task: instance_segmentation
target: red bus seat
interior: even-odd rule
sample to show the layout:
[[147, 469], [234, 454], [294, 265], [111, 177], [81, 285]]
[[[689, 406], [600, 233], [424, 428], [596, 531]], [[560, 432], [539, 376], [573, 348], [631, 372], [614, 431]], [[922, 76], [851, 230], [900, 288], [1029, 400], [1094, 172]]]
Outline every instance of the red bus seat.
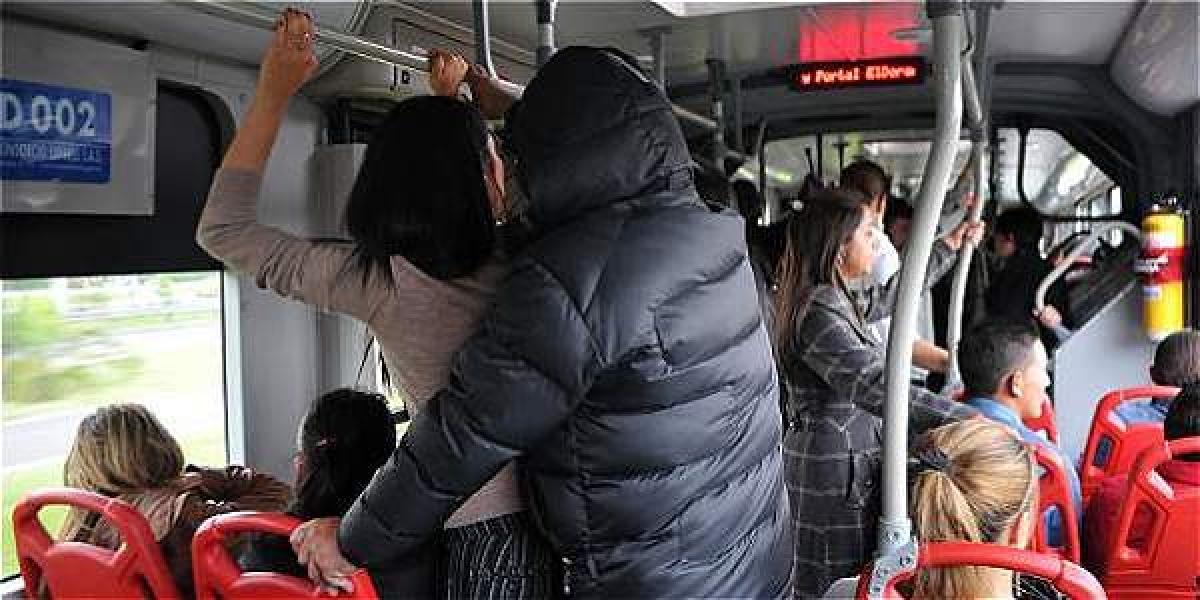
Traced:
[[[1047, 553], [1076, 563], [1080, 562], [1081, 548], [1079, 526], [1079, 518], [1072, 498], [1070, 485], [1066, 469], [1069, 468], [1056, 453], [1036, 444], [1032, 445], [1037, 463], [1042, 471], [1038, 481], [1039, 494], [1038, 498], [1039, 504], [1032, 542], [1031, 549], [1037, 552]], [[1045, 514], [1052, 508], [1057, 508], [1062, 520], [1062, 545], [1058, 547], [1051, 547], [1045, 522]]]
[[[226, 540], [235, 535], [245, 533], [268, 533], [286, 537], [304, 521], [281, 513], [247, 512], [234, 512], [213, 517], [201, 525], [193, 539], [192, 556], [197, 600], [220, 600], [297, 598], [310, 597], [333, 597], [321, 593], [318, 587], [307, 579], [277, 573], [243, 572], [228, 551]], [[350, 578], [354, 588], [353, 593], [336, 596], [340, 598], [372, 600], [378, 597], [366, 570], [359, 570]]]
[[[66, 488], [50, 488], [32, 492], [19, 501], [13, 510], [13, 528], [20, 569], [27, 595], [35, 598], [43, 588], [51, 598], [138, 598], [177, 599], [181, 597], [150, 527], [143, 515], [127, 502], [80, 489]], [[38, 518], [39, 510], [53, 505], [74, 507], [95, 513], [116, 529], [123, 543], [115, 551], [84, 542], [57, 541], [46, 530]]]
[[[1145, 423], [1129, 424], [1114, 413], [1115, 409], [1125, 401], [1175, 396], [1178, 392], [1177, 388], [1161, 386], [1145, 386], [1111, 391], [1102, 398], [1095, 411], [1080, 469], [1083, 500], [1085, 505], [1104, 480], [1110, 476], [1128, 473], [1136, 458], [1142, 450], [1162, 443], [1163, 438], [1161, 423]], [[1107, 459], [1102, 465], [1095, 465], [1097, 452], [1102, 439], [1108, 439], [1111, 446]]]
[[1042, 407], [1041, 416], [1035, 419], [1024, 419], [1023, 422], [1026, 427], [1035, 432], [1039, 432], [1044, 434], [1047, 440], [1057, 445], [1058, 441], [1058, 432], [1056, 422], [1056, 418], [1053, 406], [1048, 396], [1043, 400]]
[[1073, 600], [1102, 600], [1106, 598], [1105, 591], [1091, 574], [1077, 564], [1055, 556], [1000, 545], [959, 542], [944, 542], [921, 545], [917, 550], [915, 561], [901, 559], [899, 565], [894, 568], [884, 565], [885, 561], [877, 561], [868, 565], [859, 580], [857, 598], [861, 600], [875, 599], [902, 600], [903, 596], [895, 589], [897, 585], [914, 577], [919, 569], [961, 566], [981, 566], [1005, 569], [1038, 577], [1052, 584], [1057, 590]]
[[[1108, 567], [1103, 579], [1110, 598], [1200, 598], [1200, 489], [1176, 490], [1154, 471], [1173, 457], [1200, 452], [1200, 436], [1149, 447], [1140, 455], [1128, 480], [1126, 499], [1122, 506], [1106, 560]], [[1138, 506], [1143, 506], [1152, 512], [1152, 522], [1144, 540], [1135, 545], [1128, 542]]]

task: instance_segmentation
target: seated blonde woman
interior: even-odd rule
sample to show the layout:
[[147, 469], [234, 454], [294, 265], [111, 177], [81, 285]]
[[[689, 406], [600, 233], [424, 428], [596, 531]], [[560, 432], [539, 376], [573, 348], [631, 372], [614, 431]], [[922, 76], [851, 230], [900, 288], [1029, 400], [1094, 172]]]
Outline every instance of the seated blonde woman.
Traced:
[[[133, 404], [118, 404], [99, 408], [80, 423], [64, 467], [65, 485], [121, 499], [133, 505], [146, 517], [179, 589], [187, 597], [193, 596], [190, 548], [193, 535], [203, 521], [212, 515], [239, 510], [281, 511], [285, 508], [291, 494], [288, 486], [268, 476], [255, 473], [245, 467], [207, 468], [185, 467], [183, 452], [175, 439], [144, 406]], [[121, 543], [115, 529], [96, 514], [81, 510], [72, 510], [64, 524], [61, 539], [86, 542], [113, 549]]]
[[[1030, 447], [1004, 426], [983, 419], [973, 419], [929, 430], [919, 438], [915, 447], [910, 511], [919, 542], [977, 542], [1027, 548], [1031, 537], [1037, 508], [1037, 483], [1035, 458]], [[956, 567], [921, 571], [915, 580], [912, 599], [1007, 599], [1015, 597], [1017, 580], [1015, 574], [1006, 570], [981, 567]]]

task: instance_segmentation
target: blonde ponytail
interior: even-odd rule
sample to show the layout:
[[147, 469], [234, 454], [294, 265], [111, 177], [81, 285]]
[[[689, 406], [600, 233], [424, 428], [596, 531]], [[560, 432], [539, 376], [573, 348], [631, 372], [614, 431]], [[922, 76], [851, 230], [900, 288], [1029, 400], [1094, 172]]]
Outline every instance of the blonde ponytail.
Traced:
[[[912, 483], [912, 516], [917, 537], [921, 543], [955, 541], [1002, 544], [1023, 547], [1027, 545], [1037, 505], [1035, 463], [1030, 448], [1002, 425], [982, 420], [970, 420], [947, 425], [927, 432], [919, 439], [915, 452], [915, 471]], [[913, 598], [972, 599], [987, 596], [990, 569], [981, 566], [925, 570], [916, 577]]]

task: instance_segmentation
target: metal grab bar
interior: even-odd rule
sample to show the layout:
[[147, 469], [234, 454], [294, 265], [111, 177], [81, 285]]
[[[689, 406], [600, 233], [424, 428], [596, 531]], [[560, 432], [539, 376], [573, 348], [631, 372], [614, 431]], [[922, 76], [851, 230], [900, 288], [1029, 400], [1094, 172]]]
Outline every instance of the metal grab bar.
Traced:
[[[975, 200], [966, 217], [967, 222], [979, 222], [983, 213], [985, 201], [983, 190], [985, 178], [983, 159], [988, 147], [986, 123], [972, 61], [965, 60], [962, 69], [962, 81], [968, 124], [973, 136], [972, 157]], [[949, 305], [946, 342], [949, 358], [946, 380], [946, 387], [955, 386], [961, 378], [958, 366], [958, 344], [962, 337], [965, 295], [976, 244], [971, 241], [964, 241], [953, 276]]]
[[476, 63], [482, 66], [490, 78], [497, 78], [497, 72], [492, 60], [490, 26], [490, 22], [488, 10], [489, 0], [473, 0], [474, 37], [476, 54]]
[[[367, 59], [393, 65], [428, 71], [428, 62], [426, 57], [403, 51], [358, 37], [333, 28], [321, 26], [316, 29], [315, 42]], [[201, 13], [265, 30], [273, 30], [279, 12], [254, 3], [213, 0], [192, 0], [183, 4]], [[697, 114], [678, 105], [672, 104], [673, 113], [680, 119], [709, 130], [716, 130], [717, 125], [714, 120]], [[497, 82], [504, 91], [515, 96], [520, 96], [525, 88], [519, 84], [496, 78]], [[748, 158], [741, 153], [730, 150], [725, 155], [744, 161]]]
[[[326, 45], [364, 58], [389, 64], [423, 70], [428, 70], [427, 59], [422, 56], [402, 51], [357, 37], [339, 30], [319, 25], [315, 32], [315, 41]], [[199, 12], [260, 29], [273, 30], [278, 13], [254, 3], [207, 0], [194, 0], [184, 5]]]
[[[368, 59], [391, 65], [400, 66], [428, 72], [428, 59], [424, 56], [399, 50], [329, 27], [319, 26], [315, 32], [315, 41], [333, 48]], [[261, 29], [270, 30], [274, 28], [278, 12], [273, 12], [271, 8], [261, 6], [255, 3], [232, 2], [215, 0], [193, 0], [184, 5], [202, 13]], [[506, 92], [518, 96], [523, 92], [523, 86], [497, 78], [498, 85]]]
[[964, 98], [964, 103], [967, 119], [967, 126], [974, 135], [981, 135], [985, 131], [986, 121], [983, 110], [972, 60], [965, 60], [962, 64], [962, 82]]
[[915, 339], [917, 312], [940, 213], [952, 168], [962, 121], [961, 55], [964, 29], [961, 2], [931, 2], [927, 2], [927, 10], [933, 23], [935, 56], [936, 126], [917, 201], [910, 240], [906, 245], [900, 273], [898, 298], [895, 306], [887, 350], [884, 416], [882, 514], [879, 527], [878, 556], [889, 556], [911, 541], [911, 523], [908, 517], [906, 463], [907, 459], [908, 403], [913, 343]]
[[1120, 230], [1129, 234], [1139, 241], [1143, 238], [1141, 230], [1135, 225], [1123, 221], [1108, 223], [1097, 227], [1090, 233], [1083, 237], [1076, 247], [1061, 260], [1059, 264], [1046, 275], [1036, 289], [1035, 294], [1035, 308], [1039, 311], [1045, 308], [1045, 298], [1049, 289], [1070, 267], [1075, 259], [1082, 255], [1092, 247], [1090, 246], [1103, 235], [1113, 230]]

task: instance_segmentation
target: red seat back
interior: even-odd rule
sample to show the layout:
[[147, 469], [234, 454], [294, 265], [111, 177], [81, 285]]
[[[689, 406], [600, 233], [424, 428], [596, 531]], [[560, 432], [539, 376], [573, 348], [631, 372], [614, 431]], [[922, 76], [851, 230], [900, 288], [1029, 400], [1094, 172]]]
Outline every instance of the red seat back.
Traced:
[[1038, 577], [1050, 582], [1058, 590], [1073, 600], [1102, 600], [1106, 598], [1104, 590], [1092, 575], [1076, 564], [1055, 556], [1000, 545], [959, 542], [922, 544], [917, 551], [916, 561], [901, 559], [895, 568], [883, 565], [887, 561], [878, 561], [868, 565], [859, 581], [856, 597], [861, 600], [873, 599], [902, 600], [903, 596], [895, 589], [897, 585], [914, 577], [919, 569], [964, 566], [981, 566], [1005, 569]]
[[[1128, 473], [1139, 453], [1148, 447], [1161, 444], [1163, 440], [1161, 423], [1148, 423], [1128, 424], [1114, 413], [1115, 409], [1126, 401], [1176, 396], [1178, 388], [1159, 386], [1146, 386], [1112, 391], [1102, 398], [1094, 413], [1080, 470], [1083, 499], [1086, 504], [1106, 477]], [[1094, 464], [1101, 440], [1107, 438], [1112, 445], [1106, 463], [1098, 466]]]
[[1050, 442], [1057, 444], [1058, 440], [1058, 432], [1056, 422], [1056, 418], [1053, 406], [1048, 396], [1043, 401], [1041, 415], [1035, 419], [1024, 419], [1023, 424], [1032, 431], [1043, 433]]
[[[330, 596], [320, 593], [318, 587], [309, 580], [279, 573], [243, 572], [227, 549], [227, 539], [234, 535], [246, 533], [267, 533], [286, 537], [304, 521], [294, 517], [278, 513], [236, 512], [216, 516], [206, 521], [198, 530], [193, 540], [192, 556], [197, 600], [220, 600], [297, 598]], [[366, 570], [359, 570], [350, 578], [355, 591], [336, 597], [354, 599], [374, 599], [378, 597]]]
[[[1198, 598], [1200, 568], [1200, 488], [1173, 486], [1163, 479], [1155, 470], [1172, 457], [1200, 452], [1200, 436], [1162, 444], [1147, 449], [1140, 455], [1128, 480], [1126, 498], [1119, 514], [1118, 523], [1107, 553], [1107, 572], [1103, 579], [1112, 598]], [[1130, 533], [1139, 504], [1152, 512], [1152, 520], [1143, 542], [1134, 547], [1129, 543]]]
[[[141, 513], [126, 502], [83, 490], [68, 488], [51, 488], [32, 492], [17, 503], [13, 513], [13, 525], [17, 553], [26, 592], [32, 597], [44, 587], [51, 598], [141, 598], [176, 599], [181, 597], [149, 525]], [[55, 541], [36, 516], [43, 507], [55, 505], [73, 507], [96, 513], [117, 531], [123, 543], [116, 551], [83, 542]]]
[[[1058, 454], [1040, 445], [1032, 445], [1037, 462], [1042, 471], [1038, 481], [1039, 497], [1038, 517], [1035, 521], [1034, 533], [1030, 549], [1039, 552], [1048, 553], [1079, 564], [1081, 548], [1078, 515], [1072, 498], [1069, 477], [1065, 470], [1069, 467], [1063, 463]], [[1057, 508], [1062, 518], [1062, 545], [1057, 547], [1051, 546], [1048, 537], [1048, 533], [1045, 523], [1045, 514], [1052, 508]]]

